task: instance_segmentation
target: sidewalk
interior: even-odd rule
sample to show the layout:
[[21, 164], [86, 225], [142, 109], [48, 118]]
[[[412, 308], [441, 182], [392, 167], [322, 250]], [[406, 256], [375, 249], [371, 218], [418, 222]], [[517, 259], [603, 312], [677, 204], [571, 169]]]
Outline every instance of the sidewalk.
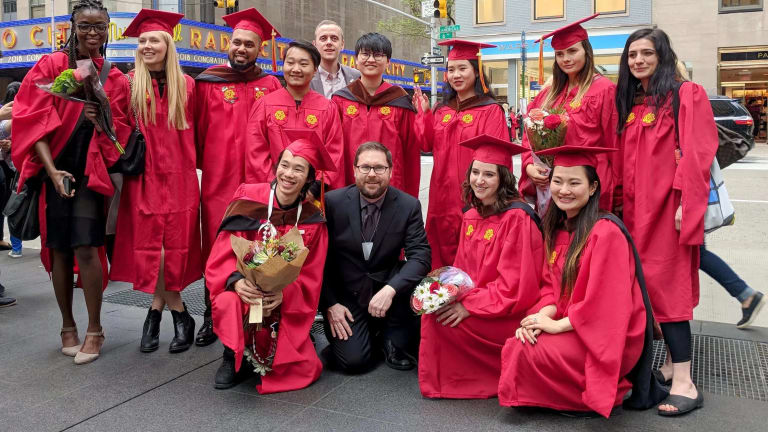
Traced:
[[[150, 354], [139, 353], [138, 346], [146, 309], [105, 302], [102, 313], [106, 339], [101, 358], [91, 365], [75, 366], [70, 358], [59, 354], [59, 314], [49, 280], [40, 267], [37, 255], [31, 249], [18, 261], [1, 255], [2, 276], [9, 295], [18, 298], [18, 305], [0, 310], [0, 431], [207, 431], [218, 430], [363, 431], [442, 430], [460, 431], [595, 430], [637, 430], [764, 431], [768, 374], [768, 328], [737, 331], [733, 326], [708, 322], [694, 322], [699, 347], [694, 346], [695, 360], [700, 366], [694, 376], [701, 387], [719, 393], [731, 394], [746, 393], [764, 401], [705, 392], [705, 408], [680, 419], [663, 419], [653, 411], [627, 412], [611, 419], [568, 419], [546, 410], [500, 408], [496, 399], [475, 401], [423, 399], [419, 392], [416, 371], [400, 372], [382, 366], [363, 376], [347, 376], [325, 370], [320, 380], [305, 390], [265, 396], [256, 394], [253, 380], [226, 391], [213, 390], [212, 381], [222, 351], [220, 343], [174, 355], [167, 353], [172, 334], [170, 313], [163, 313], [160, 350]], [[75, 290], [76, 319], [83, 333], [87, 317], [81, 291]], [[191, 310], [202, 302], [198, 289], [189, 289], [184, 298]], [[113, 299], [115, 294], [130, 288], [124, 284], [111, 284], [105, 294]], [[326, 343], [320, 335], [319, 349]]]

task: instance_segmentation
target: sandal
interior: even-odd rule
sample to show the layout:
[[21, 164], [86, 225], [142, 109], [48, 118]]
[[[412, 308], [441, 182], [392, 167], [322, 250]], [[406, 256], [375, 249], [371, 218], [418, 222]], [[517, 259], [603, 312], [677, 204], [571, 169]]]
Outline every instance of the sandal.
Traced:
[[[85, 353], [81, 351], [78, 351], [75, 356], [74, 361], [75, 364], [80, 365], [90, 363], [94, 361], [99, 358], [101, 352], [93, 353]], [[90, 336], [95, 337], [104, 337], [103, 329], [98, 332], [87, 332], [86, 337]], [[102, 344], [103, 347], [103, 341]]]
[[[67, 347], [62, 347], [61, 350], [62, 354], [71, 357], [75, 357], [80, 350], [83, 344]], [[71, 327], [62, 327], [60, 332], [60, 336], [66, 333], [73, 332], [77, 333], [77, 329], [76, 325]]]
[[682, 415], [703, 407], [703, 394], [699, 391], [698, 396], [694, 399], [679, 395], [670, 395], [658, 405], [670, 405], [678, 409], [675, 411], [665, 411], [658, 408], [658, 415], [663, 416], [670, 417]]

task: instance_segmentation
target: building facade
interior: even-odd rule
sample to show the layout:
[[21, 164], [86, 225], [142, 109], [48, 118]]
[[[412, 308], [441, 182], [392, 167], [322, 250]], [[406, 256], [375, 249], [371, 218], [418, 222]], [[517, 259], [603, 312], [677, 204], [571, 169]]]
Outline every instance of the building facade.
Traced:
[[635, 30], [650, 26], [652, 18], [651, 8], [653, 0], [455, 0], [455, 21], [460, 27], [455, 37], [492, 43], [498, 47], [483, 50], [483, 62], [491, 83], [490, 87], [499, 101], [505, 101], [512, 107], [520, 107], [537, 95], [541, 84], [551, 75], [554, 53], [549, 40], [545, 41], [543, 58], [544, 76], [538, 77], [539, 46], [533, 42], [544, 34], [597, 12], [602, 15], [582, 25], [588, 32], [595, 54], [596, 65], [603, 74], [614, 80], [617, 73], [619, 58], [628, 37]]
[[740, 99], [753, 115], [759, 140], [766, 140], [766, 107], [768, 103], [768, 14], [765, 9], [764, 0], [655, 0], [653, 6], [653, 22], [670, 36], [674, 50], [680, 59], [686, 62], [692, 72], [692, 79], [703, 86], [709, 94], [718, 94]]

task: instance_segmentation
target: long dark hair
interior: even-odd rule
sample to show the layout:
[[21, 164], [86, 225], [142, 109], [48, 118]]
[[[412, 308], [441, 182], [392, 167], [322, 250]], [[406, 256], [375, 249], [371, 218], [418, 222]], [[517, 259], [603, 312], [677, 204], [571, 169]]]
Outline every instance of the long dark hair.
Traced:
[[17, 81], [12, 81], [6, 88], [6, 92], [5, 97], [2, 104], [7, 104], [14, 100], [16, 95], [20, 89], [21, 83]]
[[[480, 74], [483, 73], [479, 68], [479, 62], [476, 60], [468, 60], [473, 69], [476, 76], [474, 86], [474, 91], [477, 96], [484, 95], [493, 98], [493, 95], [490, 90], [484, 93], [482, 85], [480, 78]], [[452, 101], [458, 97], [458, 93], [446, 82], [443, 93], [443, 102], [440, 104], [447, 104]]]
[[[316, 180], [316, 171], [314, 167], [308, 162], [309, 169], [308, 170], [306, 183], [302, 186], [297, 202], [303, 202], [306, 198], [307, 193], [315, 182]], [[279, 164], [282, 159], [285, 149], [279, 153], [278, 161], [274, 167], [274, 172], [276, 175], [277, 169]], [[272, 180], [271, 185], [273, 188], [277, 182], [277, 178]], [[288, 205], [293, 203], [283, 203], [284, 205]]]
[[635, 97], [641, 86], [640, 81], [631, 73], [628, 63], [629, 48], [632, 43], [640, 39], [648, 39], [653, 43], [658, 59], [658, 64], [648, 83], [648, 88], [644, 90], [645, 96], [650, 97], [657, 112], [667, 102], [668, 96], [682, 78], [677, 69], [677, 56], [673, 50], [668, 35], [660, 29], [647, 28], [638, 30], [632, 33], [627, 40], [620, 59], [616, 97], [616, 105], [618, 116], [617, 133], [622, 134], [627, 119], [634, 105]]
[[[578, 74], [577, 79], [579, 89], [574, 101], [580, 101], [589, 88], [594, 78], [595, 74], [599, 74], [595, 66], [593, 48], [588, 40], [583, 40], [581, 43], [585, 53], [585, 62], [584, 66]], [[567, 89], [569, 81], [568, 75], [561, 69], [556, 60], [553, 64], [553, 73], [550, 87], [542, 107], [546, 109], [552, 108], [552, 106], [563, 91]]]
[[[110, 20], [109, 14], [107, 8], [103, 6], [102, 1], [98, 0], [80, 0], [73, 6], [71, 16], [70, 18], [72, 31], [62, 50], [66, 52], [69, 60], [68, 65], [69, 68], [76, 68], [77, 54], [77, 50], [79, 43], [77, 35], [75, 20], [75, 15], [85, 10], [92, 9], [102, 12], [107, 15], [107, 24], [109, 24]], [[102, 56], [106, 56], [106, 53], [108, 38], [107, 39], [102, 47], [100, 47], [99, 51]]]
[[567, 298], [571, 296], [578, 272], [580, 259], [590, 233], [593, 227], [600, 217], [599, 203], [601, 188], [596, 169], [591, 166], [584, 166], [587, 179], [590, 185], [597, 183], [596, 191], [589, 199], [578, 215], [571, 220], [567, 219], [566, 211], [561, 210], [551, 199], [541, 224], [545, 245], [547, 259], [552, 256], [557, 231], [566, 228], [573, 231], [574, 235], [567, 252], [561, 282], [561, 298]]
[[477, 210], [483, 217], [503, 211], [512, 201], [520, 199], [520, 196], [516, 186], [516, 179], [513, 173], [506, 166], [500, 165], [496, 165], [497, 171], [499, 178], [499, 186], [496, 192], [496, 202], [491, 206], [485, 206], [480, 199], [475, 196], [470, 184], [470, 178], [474, 160], [468, 168], [464, 182], [462, 184], [462, 199], [464, 203], [469, 205]]

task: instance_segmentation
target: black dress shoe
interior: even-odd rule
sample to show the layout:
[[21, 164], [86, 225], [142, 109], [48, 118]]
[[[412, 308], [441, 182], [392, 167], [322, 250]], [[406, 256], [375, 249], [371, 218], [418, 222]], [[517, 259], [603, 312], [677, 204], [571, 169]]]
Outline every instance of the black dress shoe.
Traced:
[[197, 334], [195, 341], [195, 345], [202, 347], [207, 346], [213, 343], [218, 339], [216, 334], [214, 333], [213, 328], [212, 317], [205, 317], [202, 325]]
[[16, 300], [15, 298], [0, 296], [0, 308], [12, 306], [16, 304]]
[[[217, 370], [215, 376], [214, 389], [227, 389], [236, 385], [242, 378], [243, 374], [235, 371], [235, 354], [233, 350], [225, 347], [221, 365]], [[241, 372], [249, 366], [245, 364], [241, 364]]]
[[404, 371], [413, 369], [416, 365], [416, 361], [403, 350], [398, 348], [389, 340], [384, 342], [383, 350], [385, 362], [390, 368]]
[[184, 309], [182, 312], [171, 310], [174, 323], [174, 329], [175, 335], [169, 347], [169, 353], [178, 353], [183, 352], [189, 349], [193, 343], [194, 339], [194, 331], [195, 323], [188, 311], [183, 303]]
[[157, 350], [159, 346], [159, 328], [162, 316], [161, 311], [150, 308], [144, 323], [142, 336], [140, 344], [140, 351], [146, 353], [153, 352]]

